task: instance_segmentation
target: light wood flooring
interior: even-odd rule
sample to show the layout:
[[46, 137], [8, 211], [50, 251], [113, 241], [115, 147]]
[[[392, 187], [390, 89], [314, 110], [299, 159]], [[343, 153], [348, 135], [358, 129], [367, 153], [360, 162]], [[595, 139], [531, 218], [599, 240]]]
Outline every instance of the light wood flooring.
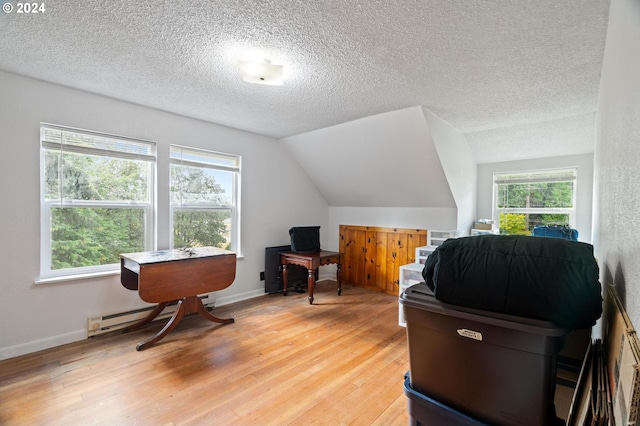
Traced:
[[334, 282], [317, 283], [314, 306], [307, 304], [307, 294], [269, 295], [215, 309], [213, 313], [220, 317], [234, 316], [236, 323], [225, 325], [214, 324], [198, 316], [186, 317], [175, 330], [153, 347], [141, 352], [135, 350], [136, 344], [157, 332], [166, 321], [159, 321], [142, 330], [124, 335], [117, 331], [60, 347], [0, 362], [0, 425], [370, 425], [404, 425], [408, 424], [407, 399], [403, 391], [403, 375], [409, 369], [405, 329], [397, 325], [398, 297], [348, 286], [337, 297]]

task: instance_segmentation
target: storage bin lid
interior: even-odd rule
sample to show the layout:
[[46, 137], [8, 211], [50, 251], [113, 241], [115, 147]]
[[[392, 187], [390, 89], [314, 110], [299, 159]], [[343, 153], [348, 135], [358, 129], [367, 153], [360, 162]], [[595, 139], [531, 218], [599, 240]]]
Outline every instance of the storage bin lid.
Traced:
[[400, 297], [400, 303], [405, 307], [420, 309], [434, 313], [492, 325], [516, 330], [527, 333], [556, 337], [560, 337], [566, 335], [570, 330], [566, 328], [560, 327], [549, 321], [523, 317], [481, 310], [443, 303], [437, 300], [429, 288], [424, 282], [410, 287], [403, 292]]

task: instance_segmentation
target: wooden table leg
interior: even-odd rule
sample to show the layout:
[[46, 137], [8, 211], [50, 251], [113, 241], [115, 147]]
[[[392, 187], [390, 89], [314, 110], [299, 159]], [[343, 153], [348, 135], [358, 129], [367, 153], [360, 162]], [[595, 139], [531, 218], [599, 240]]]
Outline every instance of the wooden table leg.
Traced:
[[337, 283], [337, 294], [340, 295], [341, 295], [342, 289], [342, 284], [341, 269], [341, 265], [339, 262], [337, 265], [337, 271], [336, 275]]
[[286, 263], [285, 263], [283, 264], [282, 265], [282, 273], [283, 291], [283, 295], [286, 296], [288, 292], [288, 272]]
[[140, 343], [136, 347], [136, 351], [141, 351], [146, 349], [150, 347], [166, 336], [182, 319], [185, 313], [185, 298], [179, 300], [177, 304], [177, 308], [173, 315], [164, 327], [154, 336]]
[[234, 318], [222, 319], [217, 317], [208, 312], [204, 306], [201, 299], [197, 296], [191, 296], [180, 299], [178, 302], [177, 308], [173, 315], [167, 323], [156, 335], [137, 345], [136, 348], [139, 352], [150, 347], [166, 336], [182, 319], [187, 314], [196, 313], [211, 321], [225, 324], [234, 322]]
[[312, 269], [308, 269], [308, 290], [309, 294], [308, 299], [310, 304], [313, 304], [314, 296], [313, 296], [315, 281], [315, 271]]
[[234, 323], [235, 322], [234, 318], [227, 318], [223, 319], [215, 316], [205, 308], [200, 298], [195, 296], [195, 301], [196, 305], [195, 309], [199, 314], [201, 316], [213, 322], [224, 324]]
[[148, 316], [144, 318], [140, 321], [133, 324], [123, 329], [121, 333], [126, 333], [137, 330], [143, 327], [147, 324], [151, 322], [162, 312], [169, 302], [162, 302], [157, 305]]

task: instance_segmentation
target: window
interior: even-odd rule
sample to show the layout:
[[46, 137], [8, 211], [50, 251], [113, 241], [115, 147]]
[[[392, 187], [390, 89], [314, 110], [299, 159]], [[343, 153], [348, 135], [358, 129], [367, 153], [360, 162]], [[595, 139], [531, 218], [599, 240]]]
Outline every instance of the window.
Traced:
[[177, 248], [204, 246], [214, 246], [240, 252], [239, 202], [241, 157], [239, 156], [172, 145], [170, 149], [170, 189], [172, 232], [172, 247]]
[[540, 225], [568, 225], [575, 228], [575, 185], [577, 172], [575, 168], [556, 170], [547, 170], [512, 173], [494, 173], [494, 190], [493, 221], [500, 224], [500, 232], [507, 234], [530, 234], [534, 227]]
[[41, 277], [46, 278], [114, 270], [118, 268], [120, 253], [144, 251], [153, 247], [154, 225], [155, 143], [46, 124], [40, 126], [41, 142], [41, 199], [42, 203], [41, 244]]

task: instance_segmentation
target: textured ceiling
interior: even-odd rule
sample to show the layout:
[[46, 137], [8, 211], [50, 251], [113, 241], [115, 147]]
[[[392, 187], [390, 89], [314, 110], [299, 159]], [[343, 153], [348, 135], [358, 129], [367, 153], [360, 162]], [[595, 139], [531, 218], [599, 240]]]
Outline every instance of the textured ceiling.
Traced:
[[[593, 152], [593, 125], [607, 25], [609, 0], [464, 1], [440, 0], [328, 0], [322, 1], [262, 0], [174, 1], [46, 0], [46, 12], [36, 15], [0, 14], [0, 69], [278, 138], [293, 135], [389, 111], [423, 105], [466, 135], [479, 162], [540, 156], [541, 147], [559, 155]], [[252, 85], [243, 81], [236, 62], [252, 50], [286, 67], [284, 86]]]

